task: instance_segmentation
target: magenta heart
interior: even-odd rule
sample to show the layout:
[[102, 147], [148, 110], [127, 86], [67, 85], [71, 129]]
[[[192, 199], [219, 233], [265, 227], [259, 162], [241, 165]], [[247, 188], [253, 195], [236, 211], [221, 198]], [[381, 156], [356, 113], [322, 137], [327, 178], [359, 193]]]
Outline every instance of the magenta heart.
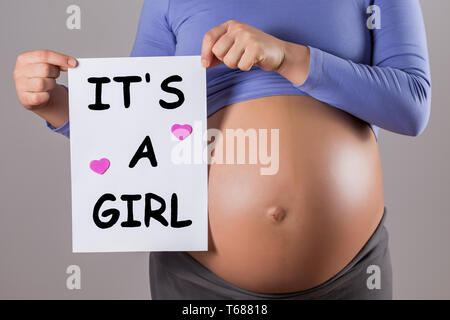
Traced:
[[99, 160], [92, 160], [90, 163], [90, 169], [99, 174], [103, 174], [106, 172], [110, 165], [110, 161], [108, 159], [104, 158], [103, 158]]
[[192, 132], [192, 128], [190, 125], [186, 124], [182, 125], [178, 124], [174, 124], [171, 128], [171, 132], [180, 140], [182, 140], [189, 136]]

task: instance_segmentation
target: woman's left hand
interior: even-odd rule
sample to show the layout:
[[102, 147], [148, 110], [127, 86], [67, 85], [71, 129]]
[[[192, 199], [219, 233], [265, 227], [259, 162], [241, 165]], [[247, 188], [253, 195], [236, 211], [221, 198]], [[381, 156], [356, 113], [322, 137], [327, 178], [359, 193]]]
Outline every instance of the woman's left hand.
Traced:
[[249, 25], [234, 20], [230, 20], [206, 32], [204, 36], [202, 45], [201, 62], [205, 68], [213, 67], [222, 63], [233, 69], [237, 68], [243, 71], [247, 71], [256, 66], [266, 71], [273, 71], [278, 72], [293, 82], [301, 83], [306, 79], [307, 71], [309, 67], [309, 48], [281, 40]]

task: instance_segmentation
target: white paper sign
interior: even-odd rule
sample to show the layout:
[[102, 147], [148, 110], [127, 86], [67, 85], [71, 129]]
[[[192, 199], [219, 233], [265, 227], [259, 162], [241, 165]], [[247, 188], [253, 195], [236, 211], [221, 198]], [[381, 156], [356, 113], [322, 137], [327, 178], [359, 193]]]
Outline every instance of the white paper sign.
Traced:
[[207, 216], [206, 111], [206, 73], [200, 62], [200, 56], [79, 59], [79, 67], [69, 70], [70, 134], [72, 189], [73, 252], [172, 251], [207, 251], [208, 228]]

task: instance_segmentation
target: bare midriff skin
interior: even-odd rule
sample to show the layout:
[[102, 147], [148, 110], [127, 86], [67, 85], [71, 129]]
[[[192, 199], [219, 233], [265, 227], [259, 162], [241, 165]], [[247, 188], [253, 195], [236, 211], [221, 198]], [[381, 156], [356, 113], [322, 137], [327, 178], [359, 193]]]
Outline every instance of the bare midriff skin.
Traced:
[[279, 171], [273, 175], [260, 175], [260, 165], [250, 164], [210, 164], [209, 169], [209, 251], [189, 253], [192, 257], [220, 277], [241, 288], [262, 293], [280, 293], [304, 290], [314, 287], [331, 278], [348, 264], [369, 239], [382, 217], [384, 205], [382, 185], [382, 172], [376, 139], [368, 124], [342, 111], [307, 96], [285, 96], [265, 97], [241, 102], [225, 107], [208, 118], [208, 127], [220, 129], [224, 133], [226, 129], [279, 129]]

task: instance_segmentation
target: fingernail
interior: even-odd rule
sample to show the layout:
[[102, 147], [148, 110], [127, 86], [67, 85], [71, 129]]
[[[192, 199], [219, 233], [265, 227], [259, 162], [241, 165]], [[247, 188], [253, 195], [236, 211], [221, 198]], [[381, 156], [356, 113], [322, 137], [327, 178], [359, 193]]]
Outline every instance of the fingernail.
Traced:
[[76, 60], [72, 58], [69, 58], [68, 63], [70, 67], [75, 67], [77, 64]]
[[202, 65], [205, 69], [207, 66], [207, 60], [206, 59], [202, 59], [201, 62]]

